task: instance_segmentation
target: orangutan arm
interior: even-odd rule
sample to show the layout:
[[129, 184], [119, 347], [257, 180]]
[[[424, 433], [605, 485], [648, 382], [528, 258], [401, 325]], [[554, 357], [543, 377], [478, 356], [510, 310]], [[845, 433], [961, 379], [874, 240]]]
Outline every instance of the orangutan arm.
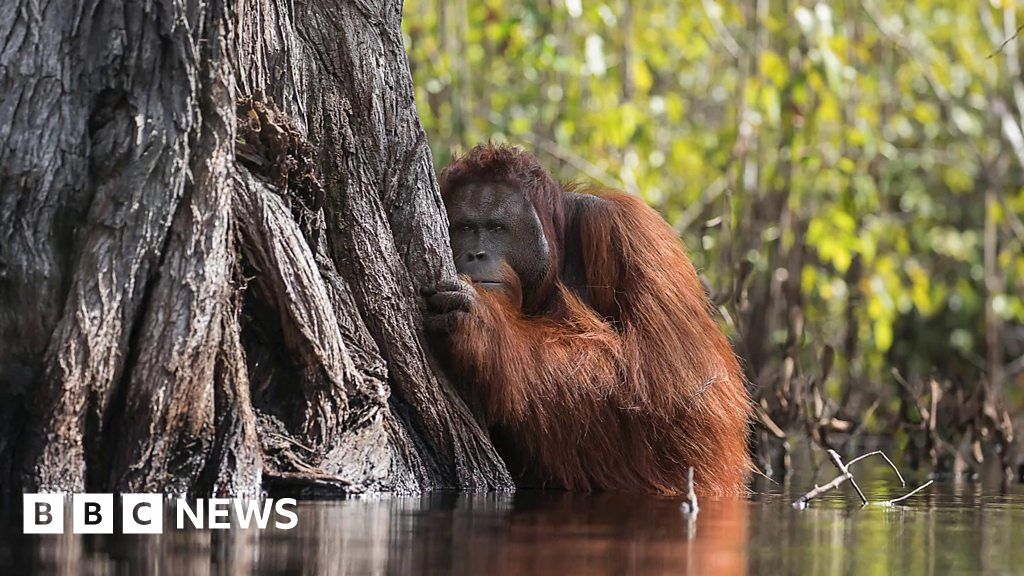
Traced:
[[464, 376], [471, 393], [479, 402], [489, 423], [515, 426], [525, 421], [550, 422], [568, 416], [567, 411], [586, 411], [610, 397], [619, 379], [618, 364], [619, 337], [611, 327], [571, 294], [566, 294], [567, 309], [563, 320], [524, 316], [506, 294], [480, 290], [460, 280], [449, 284], [442, 284], [427, 296], [428, 309], [427, 326], [432, 333], [448, 340], [450, 368]]

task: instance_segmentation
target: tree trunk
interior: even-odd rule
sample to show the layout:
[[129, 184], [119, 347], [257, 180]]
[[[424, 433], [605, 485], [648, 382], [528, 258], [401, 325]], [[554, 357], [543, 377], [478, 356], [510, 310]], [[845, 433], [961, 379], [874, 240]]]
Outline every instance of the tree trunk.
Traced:
[[399, 0], [182, 0], [73, 0], [45, 3], [17, 0], [0, 5], [0, 10], [0, 245], [0, 485], [28, 490], [99, 490], [253, 494], [266, 487], [310, 492], [414, 491], [436, 488], [510, 489], [510, 477], [490, 441], [431, 359], [420, 325], [416, 288], [455, 275], [431, 156], [417, 116], [401, 33]]

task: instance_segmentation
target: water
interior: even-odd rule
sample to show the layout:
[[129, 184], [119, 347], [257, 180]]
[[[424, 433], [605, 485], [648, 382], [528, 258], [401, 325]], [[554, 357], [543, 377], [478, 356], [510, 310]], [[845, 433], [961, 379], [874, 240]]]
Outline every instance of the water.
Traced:
[[[1020, 484], [938, 483], [897, 507], [860, 506], [856, 494], [847, 487], [816, 500], [804, 511], [792, 509], [791, 502], [812, 486], [810, 481], [773, 485], [761, 480], [751, 499], [703, 500], [697, 521], [692, 524], [679, 511], [680, 500], [617, 494], [588, 495], [546, 492], [479, 495], [440, 492], [422, 497], [299, 502], [299, 526], [293, 530], [166, 531], [160, 536], [23, 536], [19, 517], [8, 509], [0, 519], [0, 575], [48, 571], [70, 574], [362, 574], [448, 573], [478, 575], [505, 574], [716, 574], [1024, 574], [1024, 488]], [[861, 484], [871, 500], [887, 500], [907, 491], [882, 472], [863, 475]], [[825, 470], [819, 481], [830, 480]]]

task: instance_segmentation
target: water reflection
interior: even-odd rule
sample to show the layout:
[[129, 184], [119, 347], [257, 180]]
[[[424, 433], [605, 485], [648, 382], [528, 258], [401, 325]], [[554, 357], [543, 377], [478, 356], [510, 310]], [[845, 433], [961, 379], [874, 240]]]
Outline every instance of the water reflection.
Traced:
[[[856, 497], [837, 492], [815, 501], [808, 510], [794, 511], [789, 504], [807, 485], [766, 487], [751, 499], [704, 501], [697, 523], [691, 527], [679, 510], [679, 500], [615, 494], [590, 495], [532, 492], [496, 495], [440, 493], [423, 497], [300, 502], [298, 528], [291, 530], [168, 531], [156, 536], [21, 536], [19, 517], [6, 513], [0, 538], [0, 573], [51, 572], [61, 573], [230, 574], [402, 574], [406, 573], [505, 574], [826, 574], [877, 574], [1020, 573], [1024, 560], [1024, 492], [1018, 484], [1005, 489], [965, 483], [940, 485], [904, 506], [890, 509], [857, 506]], [[903, 492], [887, 480], [868, 478], [863, 485], [872, 499], [883, 500]]]

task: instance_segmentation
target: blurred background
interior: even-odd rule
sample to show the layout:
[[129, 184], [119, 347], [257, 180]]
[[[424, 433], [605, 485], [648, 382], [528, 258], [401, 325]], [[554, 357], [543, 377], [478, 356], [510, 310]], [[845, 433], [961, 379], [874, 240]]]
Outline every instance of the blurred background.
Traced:
[[1014, 430], [1024, 430], [1024, 84], [1021, 72], [1023, 9], [1016, 0], [847, 0], [835, 2], [764, 0], [730, 3], [707, 0], [546, 0], [405, 0], [404, 29], [420, 114], [439, 169], [457, 152], [487, 140], [512, 142], [536, 153], [555, 176], [624, 190], [642, 197], [676, 227], [705, 281], [746, 369], [759, 413], [754, 445], [761, 467], [771, 475], [787, 468], [789, 453], [803, 444], [848, 448], [855, 441], [881, 437], [911, 465], [959, 475], [991, 466], [1011, 475], [1024, 474]]

